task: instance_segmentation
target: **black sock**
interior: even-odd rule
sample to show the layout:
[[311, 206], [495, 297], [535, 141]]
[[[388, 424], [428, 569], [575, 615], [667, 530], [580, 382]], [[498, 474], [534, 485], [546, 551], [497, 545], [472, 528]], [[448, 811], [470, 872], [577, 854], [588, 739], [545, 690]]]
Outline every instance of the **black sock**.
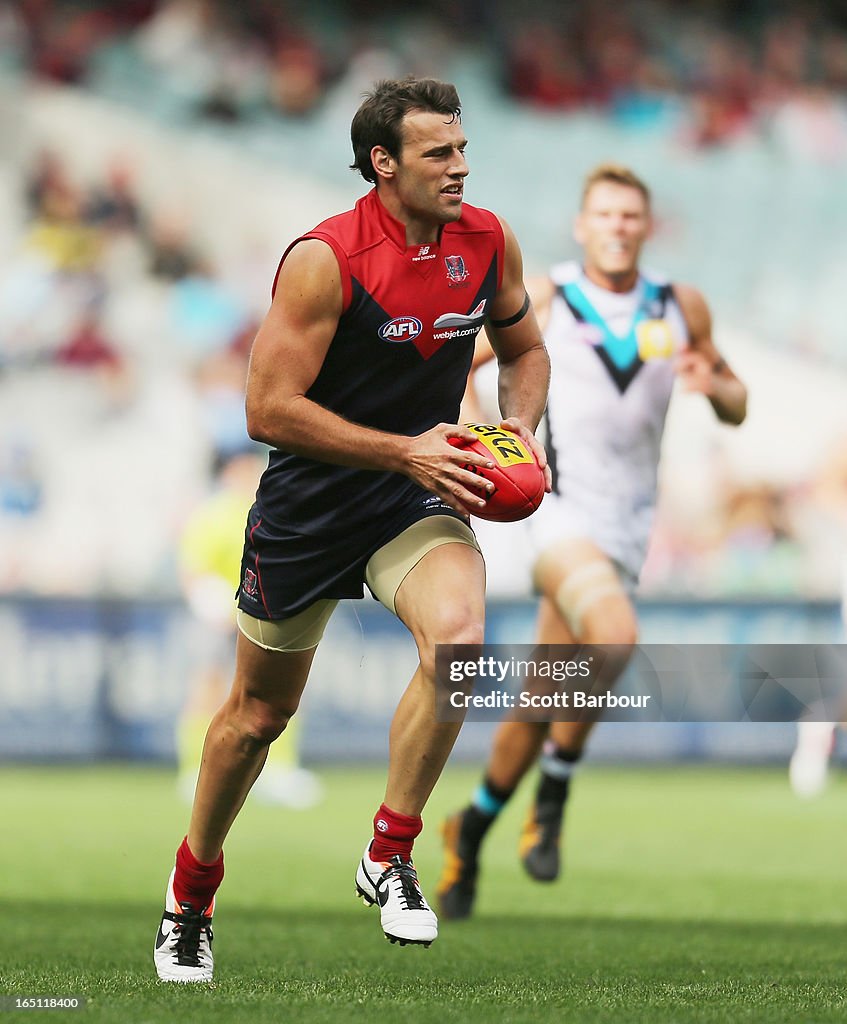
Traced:
[[536, 819], [540, 825], [550, 820], [557, 820], [561, 815], [561, 810], [567, 799], [569, 791], [570, 779], [555, 779], [545, 774], [542, 774], [536, 793], [535, 803], [536, 807]]
[[474, 800], [464, 811], [460, 833], [460, 844], [468, 851], [478, 849], [490, 827], [515, 790], [495, 786], [487, 776], [475, 793]]
[[541, 775], [536, 792], [535, 804], [536, 808], [536, 820], [541, 824], [560, 820], [569, 794], [571, 769], [581, 757], [581, 751], [577, 752], [554, 746], [546, 746], [541, 762]]

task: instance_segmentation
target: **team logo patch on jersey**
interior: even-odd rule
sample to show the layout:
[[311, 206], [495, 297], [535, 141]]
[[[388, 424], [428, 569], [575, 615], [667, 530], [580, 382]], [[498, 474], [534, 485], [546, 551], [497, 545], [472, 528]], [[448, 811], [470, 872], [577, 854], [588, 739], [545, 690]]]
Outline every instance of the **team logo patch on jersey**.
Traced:
[[667, 321], [659, 319], [643, 320], [636, 327], [636, 334], [639, 356], [643, 362], [656, 359], [668, 359], [674, 354], [674, 339], [670, 326]]
[[257, 579], [257, 575], [250, 569], [246, 567], [242, 584], [242, 592], [249, 597], [254, 598], [258, 595]]
[[466, 269], [463, 257], [459, 255], [444, 256], [450, 287], [455, 287], [460, 285], [467, 281], [470, 275]]
[[410, 341], [421, 333], [423, 326], [419, 319], [409, 316], [399, 316], [383, 324], [379, 329], [378, 334], [382, 340], [392, 343], [401, 343]]

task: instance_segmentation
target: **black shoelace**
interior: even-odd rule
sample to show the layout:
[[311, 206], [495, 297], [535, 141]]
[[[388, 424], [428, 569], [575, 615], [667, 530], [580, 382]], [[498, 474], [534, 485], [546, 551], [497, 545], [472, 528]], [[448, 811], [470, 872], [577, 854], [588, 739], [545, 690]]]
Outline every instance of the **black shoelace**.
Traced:
[[200, 942], [202, 933], [206, 931], [210, 944], [212, 940], [211, 919], [206, 917], [183, 904], [183, 913], [172, 915], [175, 925], [174, 931], [177, 935], [177, 940], [175, 946], [175, 961], [181, 966], [201, 967], [205, 966], [200, 957]]
[[382, 885], [394, 878], [399, 878], [401, 889], [400, 900], [405, 909], [414, 910], [421, 910], [425, 909], [423, 897], [417, 883], [417, 874], [411, 862], [403, 860], [398, 854], [390, 859], [391, 866], [381, 875], [378, 885]]

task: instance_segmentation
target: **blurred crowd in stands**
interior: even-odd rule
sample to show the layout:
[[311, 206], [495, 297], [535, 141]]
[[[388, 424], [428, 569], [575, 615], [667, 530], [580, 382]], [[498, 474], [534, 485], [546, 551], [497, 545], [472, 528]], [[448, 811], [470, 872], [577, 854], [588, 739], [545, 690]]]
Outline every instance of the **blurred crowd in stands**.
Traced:
[[0, 516], [0, 589], [79, 593], [176, 591], [174, 548], [183, 520], [229, 458], [256, 447], [246, 434], [243, 395], [249, 349], [262, 311], [253, 295], [241, 292], [236, 272], [228, 278], [212, 266], [192, 238], [191, 227], [176, 211], [144, 209], [136, 195], [133, 169], [118, 159], [103, 171], [102, 181], [86, 186], [73, 179], [56, 153], [42, 152], [21, 188], [24, 213], [20, 234], [0, 277]]
[[684, 510], [671, 483], [663, 489], [650, 551], [641, 582], [641, 593], [722, 597], [821, 598], [839, 593], [847, 576], [847, 435], [836, 437], [805, 477], [790, 484], [740, 478], [730, 472], [719, 454], [715, 464], [700, 468], [704, 486], [695, 503], [688, 494]]
[[[133, 169], [118, 159], [103, 170], [102, 180], [86, 186], [73, 179], [56, 153], [42, 152], [21, 184], [22, 232], [0, 283], [0, 404], [3, 408], [0, 457], [0, 592], [174, 594], [178, 586], [176, 550], [185, 520], [231, 459], [256, 448], [244, 428], [243, 392], [250, 346], [268, 295], [244, 286], [237, 270], [212, 267], [192, 234], [192, 226], [174, 213], [145, 209], [137, 197]], [[792, 486], [736, 479], [723, 464], [698, 468], [703, 493], [676, 495], [669, 487], [645, 576], [645, 592], [713, 595], [827, 596], [836, 584], [840, 536], [847, 528], [847, 438], [833, 438], [833, 447]]]
[[160, 84], [164, 80], [198, 115], [232, 121], [269, 111], [300, 119], [315, 111], [333, 88], [354, 82], [364, 62], [371, 78], [382, 72], [452, 70], [473, 54], [489, 58], [491, 75], [514, 100], [552, 111], [593, 109], [627, 128], [675, 130], [682, 141], [699, 148], [727, 144], [755, 133], [812, 159], [827, 163], [847, 157], [847, 119], [843, 100], [847, 86], [847, 7], [837, 2], [752, 2], [742, 5], [726, 0], [593, 0], [589, 3], [541, 1], [519, 6], [503, 0], [439, 0], [416, 9], [382, 0], [328, 0], [320, 5], [281, 0], [130, 0], [116, 5], [98, 0], [10, 0], [0, 5], [0, 60], [25, 66], [37, 75], [67, 83], [84, 83], [97, 75], [103, 53], [117, 46], [141, 61]]
[[729, 143], [758, 132], [826, 161], [845, 156], [844, 90], [847, 85], [847, 35], [843, 24], [825, 17], [823, 5], [643, 2], [565, 4], [554, 23], [529, 17], [504, 48], [505, 85], [512, 97], [554, 109], [595, 108], [624, 126], [638, 128], [677, 127], [681, 139], [699, 148]]
[[[257, 447], [246, 436], [243, 394], [249, 348], [267, 302], [273, 266], [215, 265], [185, 211], [144, 205], [133, 165], [117, 154], [95, 180], [78, 181], [60, 155], [46, 150], [36, 155], [14, 186], [20, 226], [0, 257], [0, 592], [177, 594], [177, 546], [183, 524], [229, 460]], [[515, 100], [553, 109], [591, 108], [642, 129], [672, 117], [680, 135], [698, 147], [725, 143], [751, 131], [783, 131], [785, 140], [820, 137], [813, 155], [829, 161], [845, 154], [844, 89], [847, 84], [847, 34], [838, 18], [827, 19], [822, 6], [752, 4], [742, 18], [732, 3], [622, 2], [550, 5], [544, 18], [501, 4], [462, 0], [431, 4], [412, 35], [387, 2], [328, 3], [325, 21], [302, 15], [305, 5], [258, 0], [235, 4], [202, 0], [128, 0], [124, 4], [22, 0], [0, 5], [0, 62], [54, 81], [85, 85], [106, 48], [128, 44], [194, 102], [197, 115], [236, 120], [267, 106], [288, 117], [305, 117], [351, 72], [357, 57], [385, 45], [391, 31], [405, 37], [403, 68], [428, 71], [471, 44], [494, 48], [503, 88]], [[792, 485], [736, 479], [722, 464], [702, 468], [703, 500], [663, 506], [644, 580], [646, 592], [715, 595], [832, 596], [847, 523], [847, 438], [841, 437]]]

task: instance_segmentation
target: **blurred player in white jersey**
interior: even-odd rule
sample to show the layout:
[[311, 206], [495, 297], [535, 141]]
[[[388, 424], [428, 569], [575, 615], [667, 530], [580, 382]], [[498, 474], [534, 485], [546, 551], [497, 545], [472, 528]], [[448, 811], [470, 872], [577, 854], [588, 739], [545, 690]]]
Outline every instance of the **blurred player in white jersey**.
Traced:
[[[553, 369], [546, 416], [548, 458], [553, 474], [553, 491], [528, 521], [533, 583], [540, 596], [536, 640], [542, 644], [586, 643], [618, 646], [617, 676], [623, 671], [638, 632], [633, 597], [647, 547], [655, 507], [660, 443], [674, 380], [679, 377], [686, 390], [706, 395], [720, 421], [739, 425], [746, 416], [746, 390], [715, 347], [711, 335], [711, 314], [699, 291], [639, 268], [640, 253], [652, 229], [650, 190], [630, 169], [607, 163], [588, 175], [573, 232], [584, 259], [558, 264], [530, 292], [543, 329]], [[485, 775], [470, 804], [444, 822], [445, 863], [438, 893], [444, 918], [467, 918], [473, 909], [483, 838], [524, 775], [540, 756], [541, 777], [519, 844], [524, 869], [538, 882], [558, 878], [560, 834], [572, 771], [581, 757], [593, 723], [503, 721], [497, 731]], [[474, 362], [479, 366], [491, 356], [481, 344]]]

